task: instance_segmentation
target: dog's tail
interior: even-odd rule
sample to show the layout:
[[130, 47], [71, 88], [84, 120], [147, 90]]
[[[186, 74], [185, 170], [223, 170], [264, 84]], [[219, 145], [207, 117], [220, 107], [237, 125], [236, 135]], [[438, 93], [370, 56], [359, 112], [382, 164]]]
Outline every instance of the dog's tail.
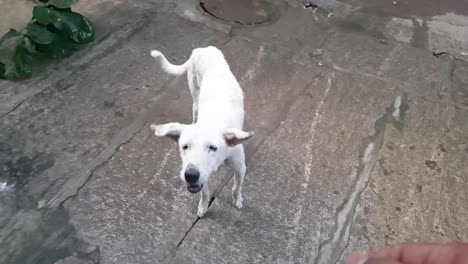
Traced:
[[187, 66], [190, 60], [190, 57], [184, 64], [180, 65], [177, 65], [171, 64], [161, 52], [156, 50], [152, 50], [151, 52], [151, 56], [155, 58], [155, 59], [159, 61], [164, 71], [170, 74], [176, 75], [180, 75], [184, 74], [187, 70]]

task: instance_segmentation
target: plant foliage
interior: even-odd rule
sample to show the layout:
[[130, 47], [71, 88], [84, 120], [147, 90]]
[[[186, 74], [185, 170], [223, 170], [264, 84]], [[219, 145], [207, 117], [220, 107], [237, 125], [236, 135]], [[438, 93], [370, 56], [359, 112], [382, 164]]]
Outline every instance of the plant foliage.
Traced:
[[11, 29], [0, 38], [0, 47], [5, 40], [12, 38], [18, 39], [15, 43], [12, 59], [14, 65], [8, 69], [4, 63], [0, 62], [0, 79], [6, 79], [17, 80], [29, 78], [32, 74], [31, 66], [34, 59], [40, 58], [34, 54], [40, 54], [46, 57], [56, 59], [65, 58], [73, 54], [78, 45], [88, 43], [93, 41], [95, 36], [93, 27], [89, 19], [82, 15], [71, 10], [71, 6], [76, 0], [34, 0], [36, 6], [34, 7], [31, 21], [27, 24], [23, 30], [19, 31], [15, 29]]

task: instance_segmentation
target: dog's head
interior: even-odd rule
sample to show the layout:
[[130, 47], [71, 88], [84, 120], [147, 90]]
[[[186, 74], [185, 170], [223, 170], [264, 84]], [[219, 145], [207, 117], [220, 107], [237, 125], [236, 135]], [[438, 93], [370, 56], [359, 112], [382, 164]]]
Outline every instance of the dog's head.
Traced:
[[162, 125], [151, 125], [151, 129], [153, 130], [156, 136], [166, 136], [178, 142], [182, 163], [182, 168], [180, 176], [186, 183], [188, 191], [192, 193], [200, 192], [210, 177], [226, 159], [230, 148], [242, 143], [253, 136], [254, 132], [245, 132], [236, 128], [222, 130], [211, 127], [207, 127], [197, 124], [188, 125], [177, 123], [170, 123]]

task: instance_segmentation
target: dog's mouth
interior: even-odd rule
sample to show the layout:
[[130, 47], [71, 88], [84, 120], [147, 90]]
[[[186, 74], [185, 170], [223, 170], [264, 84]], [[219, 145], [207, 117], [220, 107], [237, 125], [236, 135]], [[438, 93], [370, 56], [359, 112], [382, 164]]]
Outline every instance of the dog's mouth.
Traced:
[[187, 189], [189, 192], [195, 194], [193, 193], [197, 193], [201, 191], [203, 187], [203, 184], [199, 184], [195, 185], [187, 185]]

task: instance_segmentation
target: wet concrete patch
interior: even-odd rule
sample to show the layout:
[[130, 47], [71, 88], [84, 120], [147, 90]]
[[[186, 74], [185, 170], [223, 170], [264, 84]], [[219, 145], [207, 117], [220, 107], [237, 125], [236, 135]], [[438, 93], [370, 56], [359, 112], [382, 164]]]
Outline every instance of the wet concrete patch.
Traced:
[[[54, 166], [55, 162], [54, 154], [44, 151], [38, 144], [31, 140], [28, 136], [13, 129], [5, 129], [2, 130], [0, 137], [0, 182], [6, 187], [4, 190], [6, 196], [8, 191], [8, 194], [16, 196], [15, 207], [26, 209], [36, 208], [37, 204], [37, 197], [30, 192], [31, 188], [37, 190], [36, 194], [40, 193], [47, 188], [44, 184], [40, 185], [30, 184], [30, 182], [35, 180], [34, 178], [39, 176], [48, 169]], [[9, 216], [2, 213], [0, 220], [5, 217]], [[3, 200], [3, 195], [0, 200]], [[34, 185], [32, 188], [30, 185]]]
[[455, 61], [452, 69], [450, 75], [452, 82], [452, 88], [449, 92], [452, 99], [456, 104], [458, 108], [468, 109], [468, 75], [466, 74], [468, 71], [468, 63], [460, 60]]
[[449, 0], [445, 1], [429, 0], [396, 1], [385, 1], [363, 0], [339, 0], [346, 3], [354, 4], [358, 3], [362, 8], [370, 12], [387, 15], [410, 18], [416, 16], [432, 16], [442, 14], [448, 12], [454, 12], [461, 14], [468, 15], [468, 11], [466, 8], [466, 1]]
[[238, 25], [259, 25], [274, 22], [279, 16], [279, 12], [275, 6], [262, 0], [239, 0], [235, 1], [223, 0], [200, 0], [200, 6], [203, 11], [209, 15], [226, 23]]
[[[23, 186], [28, 182], [28, 178], [36, 174], [44, 171], [49, 168], [53, 166], [55, 161], [49, 154], [42, 152], [36, 152], [29, 156], [25, 155], [23, 156], [9, 156], [15, 159], [6, 159], [2, 161], [3, 165], [1, 169], [1, 174], [0, 178], [6, 182], [10, 185], [14, 185], [19, 187]], [[6, 151], [2, 148], [6, 148], [5, 144], [0, 142], [0, 147], [2, 153], [13, 153], [13, 151]]]
[[51, 188], [51, 182], [44, 181], [41, 175], [46, 171], [54, 166], [56, 159], [55, 154], [46, 151], [42, 143], [32, 140], [29, 135], [8, 127], [3, 127], [0, 136], [0, 183], [4, 186], [0, 193], [0, 263], [23, 264], [34, 263], [53, 263], [69, 256], [75, 256], [86, 263], [96, 263], [87, 261], [93, 258], [100, 252], [89, 253], [87, 246], [76, 239], [74, 228], [69, 222], [68, 212], [62, 207], [52, 210], [38, 209], [38, 202], [43, 194]]
[[99, 263], [100, 254], [98, 246], [88, 251], [88, 246], [76, 238], [74, 228], [69, 222], [69, 216], [67, 211], [62, 207], [55, 210], [21, 210], [4, 226], [0, 236], [1, 241], [0, 246], [1, 250], [0, 259], [0, 263], [21, 264], [36, 264], [34, 263], [51, 264], [62, 259], [73, 256], [88, 263]]
[[[432, 11], [426, 15], [408, 15], [406, 11], [400, 10], [397, 12], [382, 12], [374, 8], [367, 8], [366, 0], [353, 1], [354, 8], [348, 8], [347, 0], [336, 1], [321, 1], [317, 0], [313, 2], [319, 5], [321, 9], [329, 9], [328, 15], [325, 20], [335, 21], [339, 27], [351, 32], [364, 33], [373, 37], [407, 43], [414, 47], [419, 48], [428, 49], [436, 53], [453, 53], [465, 59], [468, 53], [467, 47], [468, 39], [468, 16], [462, 14], [455, 8], [458, 4], [454, 3], [446, 4], [432, 2]], [[386, 4], [376, 3], [377, 6], [389, 5], [393, 7], [385, 9], [387, 11], [396, 7], [400, 8], [405, 5], [396, 0], [393, 6], [391, 0]], [[319, 20], [315, 12], [316, 8], [312, 7], [314, 10], [311, 15], [316, 21]], [[339, 12], [345, 9], [350, 9], [350, 12]], [[410, 13], [420, 14], [415, 10], [411, 10]], [[450, 7], [449, 10], [443, 11], [446, 7]], [[307, 9], [309, 5], [305, 4], [304, 7]]]

